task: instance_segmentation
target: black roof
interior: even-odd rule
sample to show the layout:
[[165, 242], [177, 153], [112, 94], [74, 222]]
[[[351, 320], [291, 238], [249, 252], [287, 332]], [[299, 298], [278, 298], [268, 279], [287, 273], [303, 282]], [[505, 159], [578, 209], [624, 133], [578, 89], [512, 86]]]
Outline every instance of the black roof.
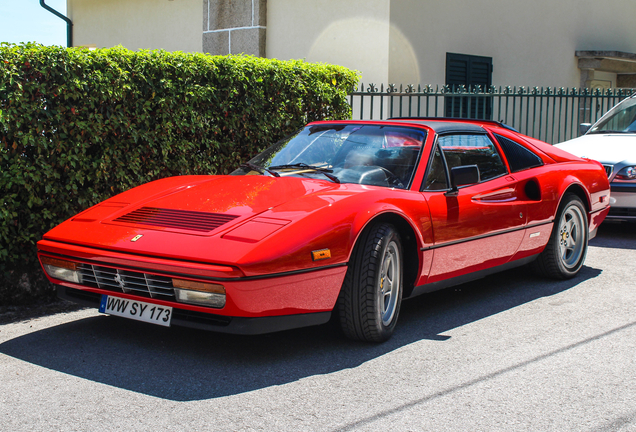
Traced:
[[500, 122], [490, 120], [470, 119], [447, 118], [431, 117], [427, 118], [423, 117], [396, 117], [388, 119], [387, 121], [415, 123], [425, 125], [429, 127], [439, 134], [450, 133], [485, 133], [485, 130], [477, 123], [490, 124], [501, 127], [503, 127], [516, 132], [516, 130]]
[[415, 120], [408, 120], [409, 123], [416, 123], [425, 125], [429, 127], [434, 130], [437, 134], [452, 133], [485, 133], [486, 131], [480, 126], [472, 123], [450, 122], [429, 121]]

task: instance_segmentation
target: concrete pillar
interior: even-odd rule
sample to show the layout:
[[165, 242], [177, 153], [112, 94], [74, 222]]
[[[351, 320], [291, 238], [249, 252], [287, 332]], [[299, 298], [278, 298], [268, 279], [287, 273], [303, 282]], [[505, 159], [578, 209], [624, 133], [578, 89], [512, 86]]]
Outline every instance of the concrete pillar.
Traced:
[[203, 52], [215, 55], [236, 54], [244, 53], [261, 57], [266, 57], [266, 10], [267, 0], [203, 0], [203, 36], [202, 44]]

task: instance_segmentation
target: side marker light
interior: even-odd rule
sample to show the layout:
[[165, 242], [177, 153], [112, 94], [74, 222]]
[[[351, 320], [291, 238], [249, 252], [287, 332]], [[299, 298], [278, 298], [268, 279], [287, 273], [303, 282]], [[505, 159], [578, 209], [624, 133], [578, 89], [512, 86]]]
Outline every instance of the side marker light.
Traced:
[[312, 251], [312, 260], [315, 261], [327, 259], [331, 258], [331, 256], [330, 249], [326, 248], [320, 250]]

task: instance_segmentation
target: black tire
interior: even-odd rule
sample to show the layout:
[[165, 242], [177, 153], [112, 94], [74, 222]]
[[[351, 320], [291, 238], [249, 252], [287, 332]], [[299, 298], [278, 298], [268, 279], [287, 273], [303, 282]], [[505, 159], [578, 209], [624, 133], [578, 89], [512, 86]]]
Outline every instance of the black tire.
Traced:
[[337, 304], [340, 325], [345, 335], [352, 339], [371, 342], [381, 342], [390, 338], [397, 322], [402, 298], [403, 268], [402, 248], [399, 234], [393, 225], [379, 222], [363, 233], [353, 252]]
[[586, 209], [580, 198], [573, 194], [566, 194], [563, 198], [558, 210], [550, 238], [544, 250], [533, 264], [534, 268], [545, 276], [557, 279], [568, 279], [574, 277], [582, 267], [585, 260], [588, 247], [589, 230]]

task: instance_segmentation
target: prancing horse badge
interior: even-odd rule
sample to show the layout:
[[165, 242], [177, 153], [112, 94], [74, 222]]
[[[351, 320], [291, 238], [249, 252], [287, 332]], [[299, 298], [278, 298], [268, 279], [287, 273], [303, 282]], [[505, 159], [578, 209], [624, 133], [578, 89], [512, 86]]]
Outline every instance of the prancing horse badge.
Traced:
[[131, 242], [135, 242], [139, 240], [139, 239], [143, 237], [143, 235], [137, 235], [131, 239]]

